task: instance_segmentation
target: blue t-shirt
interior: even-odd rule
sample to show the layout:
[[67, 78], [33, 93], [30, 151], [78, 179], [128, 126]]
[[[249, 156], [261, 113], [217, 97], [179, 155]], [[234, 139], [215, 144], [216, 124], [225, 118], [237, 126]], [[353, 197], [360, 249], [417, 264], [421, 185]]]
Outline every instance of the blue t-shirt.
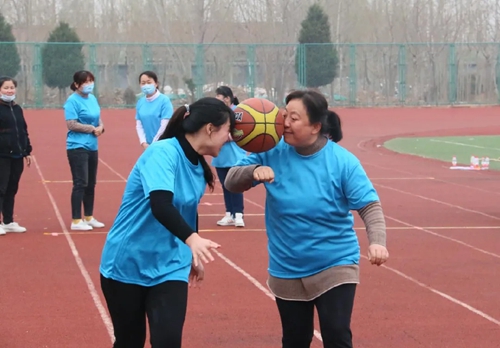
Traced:
[[159, 93], [161, 94], [152, 101], [148, 101], [145, 96], [138, 100], [136, 107], [136, 115], [135, 119], [141, 121], [146, 137], [147, 144], [152, 144], [154, 138], [158, 132], [162, 119], [170, 119], [173, 113], [173, 106], [170, 99], [166, 95]]
[[241, 160], [237, 166], [256, 164], [271, 167], [275, 174], [275, 182], [264, 184], [267, 191], [265, 210], [265, 219], [268, 238], [269, 272], [272, 276], [279, 278], [300, 278], [310, 276], [333, 266], [355, 264], [359, 264], [360, 252], [358, 240], [353, 226], [354, 220], [350, 210], [357, 210], [372, 202], [380, 200], [377, 193], [367, 176], [358, 159], [346, 149], [331, 141], [315, 154], [308, 156], [302, 156], [282, 139], [275, 148], [263, 153], [253, 154]]
[[[217, 157], [214, 157], [212, 160], [211, 165], [217, 168], [229, 168], [235, 166], [237, 162], [246, 156], [246, 151], [241, 148], [233, 141], [227, 141], [222, 147]], [[232, 105], [231, 108], [234, 110], [236, 107], [236, 105]]]
[[[83, 97], [77, 93], [73, 93], [67, 100], [64, 106], [65, 120], [75, 120], [79, 123], [86, 125], [91, 125], [95, 127], [99, 127], [101, 109], [96, 98], [93, 94], [89, 94], [87, 98]], [[98, 141], [96, 136], [91, 133], [76, 132], [68, 130], [67, 137], [67, 148], [68, 150], [72, 149], [83, 148], [90, 151], [98, 151]]]
[[186, 157], [177, 139], [171, 138], [154, 143], [145, 150], [130, 173], [120, 207], [113, 225], [108, 233], [102, 253], [100, 272], [105, 277], [126, 283], [144, 286], [152, 286], [167, 281], [187, 281], [191, 267], [192, 255], [190, 248], [166, 229], [152, 214], [149, 199], [150, 192], [157, 190], [167, 190], [174, 193], [173, 203], [185, 220], [195, 230], [197, 207], [205, 191], [206, 185], [201, 164], [193, 165]]
[[246, 156], [246, 152], [241, 148], [233, 141], [227, 141], [222, 147], [217, 157], [214, 157], [212, 160], [211, 165], [217, 168], [227, 168], [235, 166], [237, 162]]

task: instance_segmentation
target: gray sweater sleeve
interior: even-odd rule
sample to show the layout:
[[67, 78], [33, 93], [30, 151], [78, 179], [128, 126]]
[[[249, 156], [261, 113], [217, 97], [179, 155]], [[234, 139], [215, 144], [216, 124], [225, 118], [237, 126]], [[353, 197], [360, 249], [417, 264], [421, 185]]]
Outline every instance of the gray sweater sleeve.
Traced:
[[250, 189], [254, 181], [253, 174], [254, 170], [260, 165], [250, 165], [246, 166], [240, 166], [232, 167], [229, 171], [226, 177], [224, 184], [227, 190], [234, 193], [241, 193]]

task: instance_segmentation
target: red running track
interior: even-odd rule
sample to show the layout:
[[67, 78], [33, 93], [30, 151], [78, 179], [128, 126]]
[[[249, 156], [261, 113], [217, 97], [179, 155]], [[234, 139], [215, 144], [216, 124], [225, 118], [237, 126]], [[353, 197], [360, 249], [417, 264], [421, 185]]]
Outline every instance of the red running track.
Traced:
[[[390, 259], [385, 268], [372, 266], [363, 258], [361, 262], [361, 283], [358, 289], [352, 323], [355, 346], [361, 348], [471, 347], [494, 348], [500, 341], [500, 306], [498, 300], [500, 261], [500, 214], [497, 202], [500, 197], [499, 172], [451, 172], [443, 162], [396, 154], [378, 147], [386, 139], [398, 136], [481, 134], [500, 134], [499, 108], [423, 108], [419, 109], [340, 109], [346, 137], [341, 143], [359, 157], [380, 194], [387, 218]], [[70, 174], [65, 153], [65, 128], [62, 110], [25, 110], [34, 147], [35, 164], [24, 172], [16, 206], [17, 220], [30, 230], [25, 234], [10, 234], [0, 238], [2, 293], [0, 297], [0, 348], [40, 347], [111, 347], [109, 320], [99, 286], [98, 268], [105, 232], [65, 233], [70, 222]], [[184, 347], [279, 347], [281, 330], [275, 305], [265, 286], [267, 261], [266, 240], [263, 223], [264, 190], [260, 187], [245, 194], [246, 229], [218, 228], [215, 223], [223, 212], [221, 190], [219, 186], [213, 194], [206, 195], [200, 208], [201, 233], [223, 245], [216, 261], [207, 266], [207, 277], [202, 289], [191, 289], [184, 338]], [[141, 151], [135, 133], [133, 110], [104, 110], [103, 116], [107, 131], [100, 141], [100, 163], [95, 216], [110, 226], [117, 211], [127, 175]], [[361, 248], [366, 251], [367, 243], [362, 223], [356, 218]], [[312, 347], [322, 347], [319, 338], [314, 338]]]

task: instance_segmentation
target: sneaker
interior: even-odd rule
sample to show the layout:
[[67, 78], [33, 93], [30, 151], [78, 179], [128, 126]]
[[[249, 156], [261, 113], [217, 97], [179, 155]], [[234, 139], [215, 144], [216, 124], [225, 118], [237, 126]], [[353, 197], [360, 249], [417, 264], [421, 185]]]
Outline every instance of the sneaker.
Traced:
[[16, 222], [12, 222], [8, 224], [2, 224], [2, 229], [7, 233], [21, 233], [26, 232], [26, 228], [21, 226], [17, 223]]
[[236, 213], [235, 216], [234, 222], [236, 227], [244, 227], [245, 225], [243, 218], [243, 214], [241, 213]]
[[230, 212], [226, 212], [226, 214], [221, 220], [217, 221], [217, 225], [222, 226], [231, 226], [235, 224], [232, 214]]
[[89, 225], [82, 220], [81, 220], [77, 223], [71, 223], [71, 230], [82, 231], [88, 231], [93, 229], [92, 226]]
[[6, 235], [6, 231], [2, 228], [2, 225], [0, 225], [0, 237], [2, 235]]
[[94, 228], [102, 228], [106, 225], [104, 223], [100, 222], [94, 218], [90, 219], [92, 220], [86, 221], [88, 220], [83, 220], [84, 223]]

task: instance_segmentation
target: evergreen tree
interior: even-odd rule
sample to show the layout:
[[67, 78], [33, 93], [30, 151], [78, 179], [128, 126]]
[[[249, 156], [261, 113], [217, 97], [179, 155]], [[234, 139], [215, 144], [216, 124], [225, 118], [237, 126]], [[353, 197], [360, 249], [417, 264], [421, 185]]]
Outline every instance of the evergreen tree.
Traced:
[[[300, 44], [304, 44], [305, 64], [305, 81], [298, 81], [304, 86], [314, 88], [327, 85], [333, 82], [334, 78], [337, 76], [338, 58], [337, 52], [331, 41], [330, 26], [328, 18], [322, 7], [317, 3], [309, 7], [306, 19], [302, 21], [298, 40]], [[300, 49], [296, 54], [296, 74], [301, 80], [300, 69], [301, 65], [300, 58]]]
[[47, 42], [42, 49], [42, 57], [43, 79], [44, 82], [49, 88], [59, 88], [60, 100], [62, 101], [65, 89], [70, 86], [73, 81], [73, 75], [76, 71], [83, 70], [85, 66], [85, 58], [82, 50], [83, 46], [75, 30], [71, 28], [66, 22], [60, 22], [58, 26], [50, 33], [49, 38]]
[[0, 13], [0, 76], [8, 76], [13, 78], [17, 75], [21, 68], [20, 64], [21, 62], [19, 54], [15, 42], [15, 38], [12, 32], [12, 26], [6, 22], [5, 17]]

